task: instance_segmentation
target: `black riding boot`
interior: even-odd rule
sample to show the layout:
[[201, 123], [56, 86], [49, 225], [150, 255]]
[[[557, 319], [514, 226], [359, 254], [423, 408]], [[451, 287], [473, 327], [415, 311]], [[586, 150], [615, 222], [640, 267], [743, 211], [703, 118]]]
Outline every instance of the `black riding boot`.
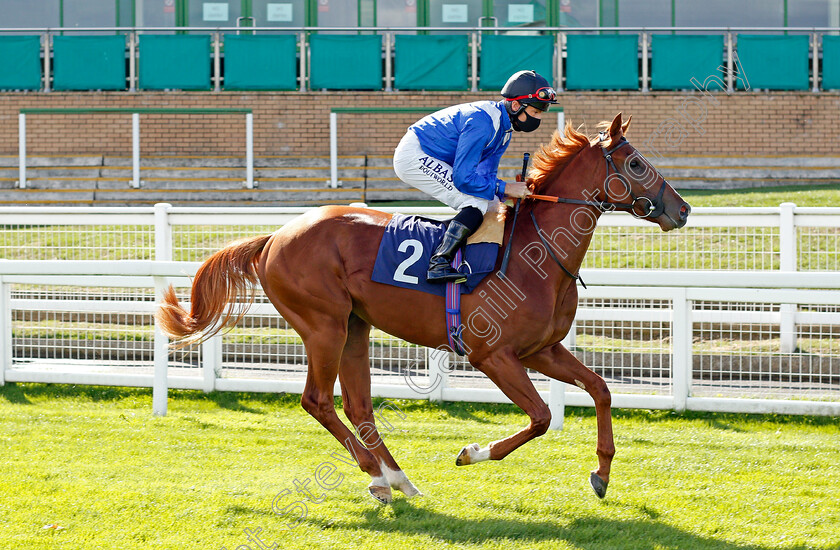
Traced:
[[459, 272], [451, 266], [452, 259], [457, 251], [474, 231], [465, 225], [452, 219], [441, 241], [430, 260], [429, 268], [427, 274], [427, 281], [431, 283], [441, 283], [452, 282], [461, 283], [467, 280], [467, 276]]

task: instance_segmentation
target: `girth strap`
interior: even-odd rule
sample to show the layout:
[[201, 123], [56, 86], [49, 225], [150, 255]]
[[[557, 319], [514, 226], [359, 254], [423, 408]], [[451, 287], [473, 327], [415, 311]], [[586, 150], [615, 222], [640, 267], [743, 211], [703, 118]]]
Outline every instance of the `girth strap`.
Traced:
[[[450, 349], [460, 356], [464, 356], [466, 353], [461, 344], [461, 319], [460, 300], [461, 290], [460, 283], [446, 282], [445, 305], [446, 331]], [[459, 248], [455, 254], [451, 266], [458, 270], [462, 261], [462, 248]]]

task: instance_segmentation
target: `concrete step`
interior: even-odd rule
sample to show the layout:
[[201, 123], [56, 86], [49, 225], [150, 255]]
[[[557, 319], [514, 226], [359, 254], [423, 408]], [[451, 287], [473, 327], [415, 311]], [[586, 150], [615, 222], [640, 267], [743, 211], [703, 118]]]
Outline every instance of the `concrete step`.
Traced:
[[0, 189], [0, 204], [7, 205], [95, 205], [95, 189], [32, 189], [28, 188], [23, 190], [19, 189], [12, 190]]
[[[102, 166], [104, 158], [100, 155], [80, 155], [78, 156], [53, 156], [49, 157], [39, 156], [27, 156], [26, 163], [27, 168], [33, 167], [72, 166]], [[16, 155], [0, 155], [0, 167], [19, 167], [19, 157]]]
[[[244, 155], [241, 157], [214, 157], [192, 156], [141, 156], [140, 163], [142, 167], [148, 166], [164, 168], [171, 167], [193, 167], [232, 168], [239, 167], [244, 169], [246, 163]], [[132, 157], [117, 157], [105, 156], [103, 166], [114, 167], [132, 167]]]
[[53, 167], [27, 168], [26, 175], [27, 180], [37, 178], [78, 178], [93, 179], [100, 176], [100, 167], [91, 167], [81, 166], [79, 167]]

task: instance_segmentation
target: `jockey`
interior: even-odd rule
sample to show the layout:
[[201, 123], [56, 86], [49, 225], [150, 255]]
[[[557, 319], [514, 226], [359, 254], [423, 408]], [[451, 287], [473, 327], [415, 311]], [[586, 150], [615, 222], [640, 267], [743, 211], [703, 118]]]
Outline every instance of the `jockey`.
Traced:
[[537, 129], [543, 114], [555, 100], [556, 94], [545, 79], [534, 71], [520, 71], [511, 76], [501, 91], [502, 101], [480, 101], [452, 106], [424, 117], [410, 127], [395, 150], [394, 169], [400, 179], [459, 211], [449, 223], [447, 229], [431, 259], [426, 278], [432, 283], [463, 282], [467, 277], [451, 266], [454, 254], [478, 228], [491, 204], [506, 197], [521, 198], [530, 194], [526, 182], [506, 182], [497, 178], [499, 162], [509, 144], [512, 130], [530, 132]]

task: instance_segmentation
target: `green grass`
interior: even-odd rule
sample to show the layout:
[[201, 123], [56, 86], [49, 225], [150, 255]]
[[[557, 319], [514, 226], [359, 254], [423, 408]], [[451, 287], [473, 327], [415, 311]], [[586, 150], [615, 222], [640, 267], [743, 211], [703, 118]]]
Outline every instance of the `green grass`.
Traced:
[[[614, 411], [617, 453], [607, 499], [599, 501], [586, 485], [588, 471], [594, 466], [595, 422], [591, 409], [567, 409], [564, 431], [547, 433], [501, 461], [457, 468], [453, 458], [464, 444], [501, 439], [525, 425], [525, 417], [513, 407], [470, 404], [431, 405], [421, 401], [396, 401], [406, 418], [390, 417], [394, 430], [383, 430], [384, 440], [425, 497], [378, 506], [365, 493], [368, 477], [329, 456], [340, 449], [338, 443], [297, 405], [298, 396], [171, 391], [168, 417], [152, 417], [150, 390], [22, 384], [0, 387], [0, 466], [0, 549], [220, 549], [249, 544], [243, 529], [261, 529], [260, 539], [284, 549], [414, 548], [553, 549], [699, 549], [840, 548], [840, 509], [839, 418], [693, 414], [641, 411]], [[294, 481], [305, 482], [323, 462], [333, 462], [340, 483], [318, 503], [309, 502], [305, 519], [292, 529], [283, 527], [293, 518], [275, 515], [270, 506], [278, 492], [292, 491], [278, 502], [285, 507], [296, 499]]]
[[698, 207], [777, 207], [784, 202], [790, 202], [802, 207], [840, 207], [840, 184], [830, 184], [813, 186], [785, 186], [743, 189], [723, 190], [679, 190], [680, 195], [693, 206]]

